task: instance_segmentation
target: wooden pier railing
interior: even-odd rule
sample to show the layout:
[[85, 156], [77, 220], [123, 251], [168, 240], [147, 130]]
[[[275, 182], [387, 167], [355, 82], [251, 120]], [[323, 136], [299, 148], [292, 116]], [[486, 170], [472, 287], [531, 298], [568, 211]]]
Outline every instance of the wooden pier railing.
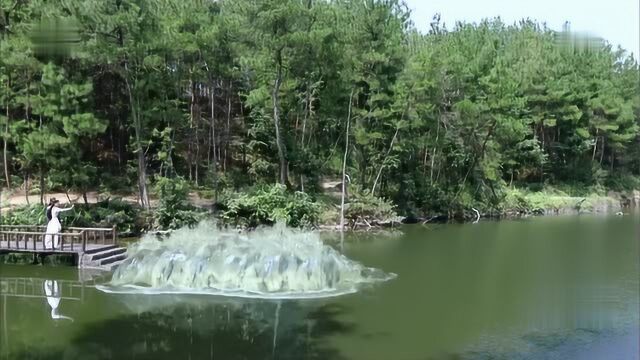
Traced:
[[[0, 250], [15, 250], [41, 252], [45, 251], [64, 252], [84, 252], [93, 245], [96, 246], [102, 245], [104, 246], [116, 244], [117, 233], [115, 227], [109, 228], [85, 228], [73, 227], [65, 228], [63, 232], [54, 234], [50, 234], [46, 233], [46, 226], [22, 225], [0, 225]], [[51, 246], [47, 246], [46, 241], [47, 234], [58, 238], [58, 246], [53, 247], [53, 240]]]

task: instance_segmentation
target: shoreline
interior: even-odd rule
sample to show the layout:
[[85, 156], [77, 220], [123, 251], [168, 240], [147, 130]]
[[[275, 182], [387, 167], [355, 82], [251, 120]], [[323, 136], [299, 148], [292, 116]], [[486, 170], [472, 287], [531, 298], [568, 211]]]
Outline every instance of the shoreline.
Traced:
[[[564, 193], [552, 194], [544, 191], [534, 192], [527, 192], [517, 189], [513, 189], [504, 199], [501, 210], [477, 210], [473, 208], [447, 214], [434, 214], [426, 216], [398, 216], [386, 219], [364, 219], [360, 218], [353, 224], [352, 220], [345, 224], [345, 232], [357, 231], [355, 232], [392, 229], [405, 224], [423, 224], [461, 222], [475, 222], [482, 219], [501, 220], [508, 220], [542, 216], [569, 216], [593, 214], [598, 215], [616, 214], [631, 209], [640, 208], [640, 191], [634, 190], [623, 192], [608, 191], [607, 195], [592, 194], [587, 196], [571, 196]], [[17, 190], [10, 193], [3, 189], [0, 199], [0, 216], [16, 209], [27, 205], [26, 197]], [[92, 205], [110, 199], [119, 199], [131, 204], [137, 204], [136, 197], [130, 194], [116, 194], [100, 195], [95, 191], [87, 193], [88, 204]], [[204, 199], [195, 191], [189, 194], [188, 202], [192, 205], [203, 210], [214, 211], [216, 203], [210, 199]], [[45, 195], [45, 200], [52, 196], [60, 199], [62, 204], [73, 203], [84, 204], [82, 194], [75, 192], [65, 193], [53, 192]], [[341, 232], [339, 221], [332, 216], [320, 221], [312, 229], [324, 232]], [[30, 204], [35, 205], [39, 204], [40, 195], [30, 195]], [[154, 229], [143, 231], [140, 235], [148, 233], [164, 233], [163, 229]], [[157, 206], [159, 199], [153, 199], [151, 212]], [[216, 221], [222, 222], [216, 214], [212, 215]], [[331, 204], [325, 200], [324, 205]], [[133, 234], [123, 233], [128, 236]]]

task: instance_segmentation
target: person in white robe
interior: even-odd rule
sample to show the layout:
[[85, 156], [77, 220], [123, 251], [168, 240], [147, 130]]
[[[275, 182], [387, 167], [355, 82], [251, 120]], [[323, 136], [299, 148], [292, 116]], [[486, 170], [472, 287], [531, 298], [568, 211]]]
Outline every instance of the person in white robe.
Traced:
[[59, 203], [59, 200], [52, 198], [47, 208], [47, 217], [49, 221], [47, 226], [45, 238], [44, 245], [46, 249], [57, 249], [59, 246], [59, 235], [56, 235], [61, 232], [62, 227], [59, 218], [59, 214], [66, 211], [72, 210], [74, 206], [73, 205], [69, 208], [62, 208], [58, 207]]

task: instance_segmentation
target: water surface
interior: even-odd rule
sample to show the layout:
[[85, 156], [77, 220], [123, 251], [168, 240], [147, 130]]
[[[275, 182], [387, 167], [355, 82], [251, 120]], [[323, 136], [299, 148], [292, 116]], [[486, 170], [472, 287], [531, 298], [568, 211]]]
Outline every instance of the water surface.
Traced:
[[629, 216], [604, 218], [580, 217], [544, 218], [513, 221], [403, 227], [397, 237], [368, 234], [347, 235], [343, 248], [345, 255], [363, 264], [397, 274], [397, 278], [340, 297], [311, 300], [268, 300], [190, 295], [150, 295], [106, 294], [92, 287], [105, 279], [86, 280], [87, 274], [68, 267], [0, 265], [0, 359], [638, 359], [639, 273], [638, 219]]

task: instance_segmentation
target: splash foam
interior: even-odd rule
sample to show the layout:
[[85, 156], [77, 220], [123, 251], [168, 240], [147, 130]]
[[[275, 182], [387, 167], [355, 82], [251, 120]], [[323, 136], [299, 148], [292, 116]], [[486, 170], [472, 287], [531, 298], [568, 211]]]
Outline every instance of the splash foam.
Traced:
[[243, 233], [218, 229], [214, 224], [202, 224], [194, 229], [182, 229], [173, 233], [167, 239], [161, 240], [148, 235], [128, 249], [128, 259], [116, 269], [110, 282], [97, 288], [103, 291], [113, 293], [158, 294], [207, 294], [254, 298], [315, 298], [336, 296], [356, 292], [361, 286], [392, 279], [396, 275], [384, 273], [380, 270], [366, 267], [349, 259], [321, 241], [318, 233], [289, 229], [282, 225], [259, 229], [253, 232]]

